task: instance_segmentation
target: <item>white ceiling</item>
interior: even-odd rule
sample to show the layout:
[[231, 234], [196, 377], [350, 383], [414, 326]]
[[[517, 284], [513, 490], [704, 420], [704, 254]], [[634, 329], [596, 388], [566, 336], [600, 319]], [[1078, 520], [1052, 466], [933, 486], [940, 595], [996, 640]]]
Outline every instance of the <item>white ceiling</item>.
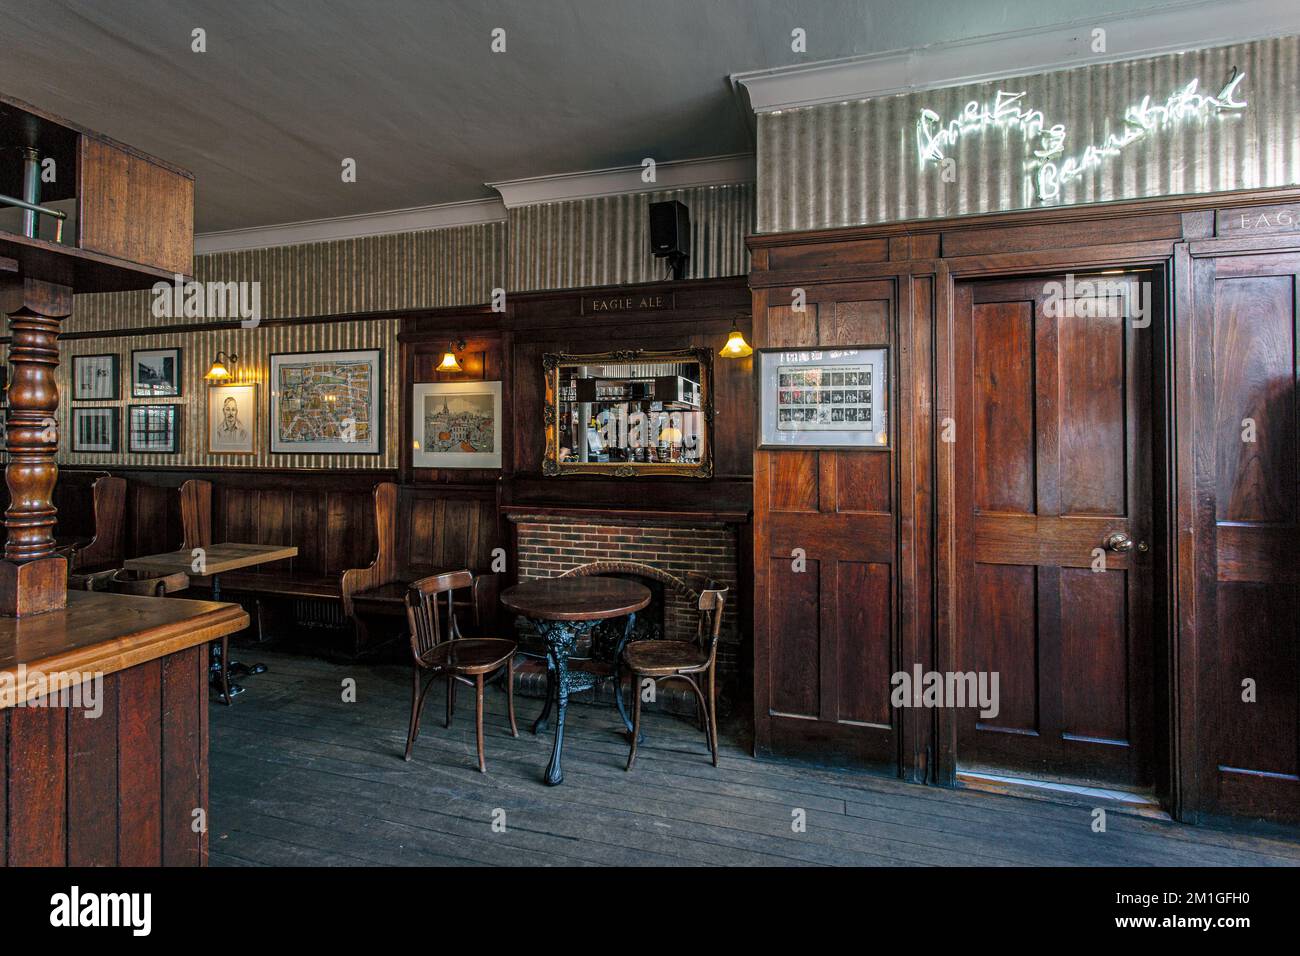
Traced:
[[[751, 151], [752, 134], [726, 79], [731, 73], [930, 44], [1178, 4], [1162, 0], [1054, 0], [447, 0], [99, 0], [0, 0], [0, 90], [193, 170], [197, 180], [196, 230], [207, 232], [476, 199], [494, 195], [485, 182], [637, 164], [647, 155], [665, 162]], [[341, 182], [342, 158], [357, 159], [357, 183]], [[791, 29], [807, 31], [807, 54], [791, 52]], [[507, 52], [490, 52], [491, 30], [506, 29]], [[207, 53], [191, 52], [191, 30], [206, 29]]]

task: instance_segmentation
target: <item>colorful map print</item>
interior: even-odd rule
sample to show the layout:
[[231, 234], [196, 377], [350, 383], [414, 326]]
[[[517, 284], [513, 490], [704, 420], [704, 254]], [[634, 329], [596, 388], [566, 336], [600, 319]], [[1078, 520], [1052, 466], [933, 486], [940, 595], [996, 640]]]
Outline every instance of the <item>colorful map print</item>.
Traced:
[[374, 418], [372, 403], [373, 364], [363, 361], [314, 361], [301, 364], [283, 364], [279, 366], [277, 435], [279, 443], [341, 442], [365, 443], [371, 440]]

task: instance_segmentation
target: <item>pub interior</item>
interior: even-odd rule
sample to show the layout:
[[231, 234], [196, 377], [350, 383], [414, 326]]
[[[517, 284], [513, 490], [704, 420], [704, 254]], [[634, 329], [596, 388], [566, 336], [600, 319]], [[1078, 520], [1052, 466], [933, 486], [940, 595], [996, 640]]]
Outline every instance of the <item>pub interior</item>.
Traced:
[[1300, 865], [1300, 426], [1296, 307], [1300, 247], [1300, 7], [1280, 0], [1101, 0], [1084, 20], [1070, 2], [715, 2], [314, 5], [310, 12], [246, 2], [91, 4], [0, 3], [0, 311], [4, 313], [5, 549], [0, 565], [0, 864], [10, 867], [480, 865], [1257, 866]]

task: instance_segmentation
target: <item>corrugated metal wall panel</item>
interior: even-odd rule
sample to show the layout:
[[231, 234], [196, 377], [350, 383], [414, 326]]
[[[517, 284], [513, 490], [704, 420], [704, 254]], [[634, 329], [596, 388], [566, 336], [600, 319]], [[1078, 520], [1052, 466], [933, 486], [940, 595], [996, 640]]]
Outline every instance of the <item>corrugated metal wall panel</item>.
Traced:
[[[263, 319], [291, 318], [412, 308], [432, 308], [490, 301], [492, 288], [505, 286], [505, 221], [435, 230], [196, 256], [194, 278], [199, 282], [222, 281], [260, 282]], [[76, 296], [73, 315], [63, 324], [66, 332], [102, 331], [160, 324], [150, 311], [152, 296], [149, 291]], [[165, 322], [202, 322], [206, 319], [178, 317]]]
[[[1285, 37], [1124, 63], [1103, 64], [1015, 79], [758, 115], [758, 232], [781, 232], [950, 216], [1022, 208], [1300, 184], [1300, 37]], [[1043, 202], [1036, 193], [1024, 135], [1007, 125], [965, 134], [946, 154], [955, 160], [955, 181], [944, 183], [939, 165], [921, 163], [917, 146], [917, 120], [922, 107], [936, 111], [945, 123], [958, 116], [969, 101], [991, 102], [997, 91], [1024, 92], [1024, 107], [1041, 110], [1048, 126], [1063, 124], [1067, 131], [1065, 155], [1073, 156], [1119, 130], [1126, 110], [1148, 96], [1158, 104], [1196, 78], [1203, 93], [1218, 94], [1235, 67], [1247, 74], [1238, 92], [1248, 105], [1244, 111], [1206, 119], [1188, 119], [1137, 140], [1064, 187], [1059, 198]]]
[[743, 238], [753, 231], [755, 183], [744, 183], [622, 195], [518, 207], [508, 211], [509, 290], [526, 291], [653, 281], [665, 278], [665, 262], [650, 255], [648, 206], [651, 202], [678, 199], [690, 207], [692, 250], [687, 272], [689, 278], [708, 278], [746, 274], [750, 265]]

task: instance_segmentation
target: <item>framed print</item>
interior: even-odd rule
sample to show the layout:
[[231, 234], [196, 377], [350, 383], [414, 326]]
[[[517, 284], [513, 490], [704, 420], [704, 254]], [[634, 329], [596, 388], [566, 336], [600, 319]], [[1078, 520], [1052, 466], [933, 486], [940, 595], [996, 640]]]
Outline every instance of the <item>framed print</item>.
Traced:
[[502, 402], [502, 382], [423, 383], [413, 385], [412, 417], [412, 467], [441, 468], [502, 468], [501, 406]]
[[131, 355], [131, 375], [132, 397], [176, 397], [181, 395], [181, 363], [182, 351], [179, 347], [147, 350], [132, 350]]
[[888, 413], [888, 348], [879, 346], [838, 347], [756, 350], [759, 397], [759, 449], [866, 449], [885, 450], [889, 448]]
[[129, 405], [128, 410], [128, 452], [133, 453], [175, 453], [179, 451], [179, 404], [163, 405]]
[[380, 454], [382, 438], [382, 350], [372, 350], [271, 354], [270, 449], [273, 453], [321, 454], [332, 453], [359, 454]]
[[78, 407], [72, 409], [72, 452], [90, 452], [117, 453], [119, 448], [120, 409], [116, 407]]
[[111, 401], [119, 399], [120, 395], [119, 355], [115, 354], [73, 356], [73, 401]]
[[211, 386], [208, 391], [207, 414], [207, 453], [214, 454], [250, 455], [256, 453], [258, 408], [257, 401], [257, 386], [253, 384], [239, 385]]

